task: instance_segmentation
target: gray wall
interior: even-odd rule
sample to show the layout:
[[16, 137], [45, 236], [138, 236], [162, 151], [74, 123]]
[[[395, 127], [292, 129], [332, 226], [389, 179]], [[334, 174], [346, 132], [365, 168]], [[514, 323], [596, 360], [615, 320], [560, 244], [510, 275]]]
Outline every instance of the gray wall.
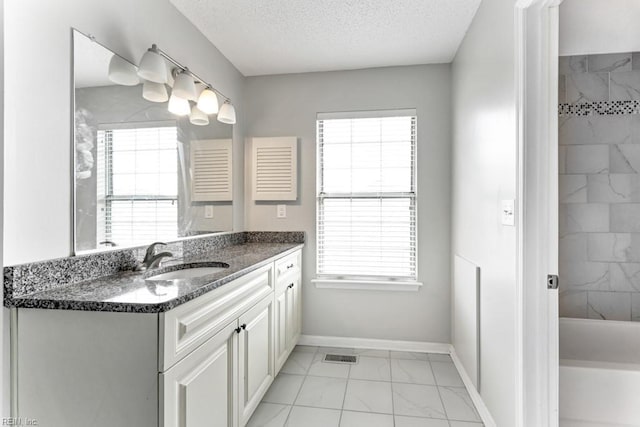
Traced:
[[166, 0], [138, 0], [133, 3], [127, 0], [104, 1], [100, 0], [61, 0], [57, 1], [22, 0], [5, 2], [6, 62], [13, 65], [6, 75], [5, 102], [12, 107], [6, 113], [5, 137], [8, 142], [5, 149], [4, 265], [68, 256], [71, 252], [71, 81], [71, 26], [91, 35], [136, 64], [147, 48], [154, 43], [199, 74], [232, 99], [237, 109], [238, 123], [234, 129], [234, 229], [242, 230], [243, 206], [242, 191], [244, 183], [242, 164], [244, 156], [243, 131], [244, 114], [241, 103], [244, 78], [224, 56], [181, 14]]
[[[305, 230], [308, 238], [304, 251], [303, 334], [439, 342], [450, 342], [450, 274], [449, 270], [450, 226], [450, 65], [418, 66], [247, 78], [246, 94], [247, 136], [261, 137], [278, 136], [297, 136], [299, 140], [299, 196], [296, 202], [287, 204], [287, 219], [276, 219], [276, 204], [251, 201], [250, 176], [246, 176], [245, 226], [247, 230]], [[388, 109], [416, 107], [418, 118], [418, 262], [419, 280], [425, 284], [419, 292], [365, 291], [318, 289], [309, 281], [315, 277], [316, 112]], [[250, 172], [250, 164], [245, 164], [245, 171]]]
[[501, 225], [501, 200], [515, 199], [516, 185], [516, 129], [514, 23], [514, 0], [484, 0], [481, 5], [453, 63], [452, 87], [453, 91], [453, 228], [452, 251], [481, 267], [480, 326], [480, 356], [481, 394], [498, 426], [516, 426], [516, 326], [516, 228]]
[[560, 220], [559, 224], [560, 288], [559, 299], [561, 316], [613, 320], [640, 321], [640, 120], [639, 107], [628, 101], [640, 100], [640, 52], [560, 57], [559, 173]]

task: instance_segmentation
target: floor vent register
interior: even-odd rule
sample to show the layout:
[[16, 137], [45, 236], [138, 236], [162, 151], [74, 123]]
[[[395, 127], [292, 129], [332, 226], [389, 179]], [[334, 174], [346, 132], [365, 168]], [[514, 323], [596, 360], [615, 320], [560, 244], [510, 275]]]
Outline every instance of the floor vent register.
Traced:
[[357, 356], [350, 355], [330, 354], [326, 354], [324, 360], [323, 359], [324, 362], [333, 363], [352, 364], [356, 364], [357, 362]]

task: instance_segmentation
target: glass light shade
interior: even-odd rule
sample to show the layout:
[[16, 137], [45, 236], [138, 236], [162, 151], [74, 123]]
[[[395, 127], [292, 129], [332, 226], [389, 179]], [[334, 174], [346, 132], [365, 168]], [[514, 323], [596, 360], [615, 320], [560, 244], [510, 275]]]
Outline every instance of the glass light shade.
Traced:
[[185, 99], [172, 94], [169, 100], [168, 107], [168, 111], [176, 115], [180, 116], [184, 116], [190, 114], [191, 110], [188, 100]]
[[199, 126], [205, 126], [209, 124], [209, 119], [207, 115], [196, 106], [192, 106], [191, 113], [189, 118], [191, 124]]
[[164, 58], [159, 54], [151, 50], [147, 50], [141, 59], [138, 69], [138, 76], [146, 80], [158, 83], [167, 83], [167, 67]]
[[211, 90], [207, 88], [200, 95], [198, 99], [197, 105], [198, 109], [207, 114], [217, 114], [219, 110], [218, 100], [216, 94]]
[[130, 86], [134, 86], [140, 83], [140, 80], [137, 74], [137, 70], [136, 66], [117, 55], [113, 55], [109, 63], [108, 76], [112, 82], [121, 85]]
[[172, 94], [186, 100], [197, 101], [197, 93], [194, 80], [192, 76], [185, 72], [182, 72], [175, 77]]
[[169, 98], [167, 90], [165, 84], [148, 81], [144, 81], [143, 88], [143, 98], [149, 101], [161, 103], [166, 102]]
[[225, 103], [221, 106], [217, 116], [217, 120], [223, 123], [228, 124], [236, 124], [236, 114], [235, 109], [229, 101], [225, 101]]

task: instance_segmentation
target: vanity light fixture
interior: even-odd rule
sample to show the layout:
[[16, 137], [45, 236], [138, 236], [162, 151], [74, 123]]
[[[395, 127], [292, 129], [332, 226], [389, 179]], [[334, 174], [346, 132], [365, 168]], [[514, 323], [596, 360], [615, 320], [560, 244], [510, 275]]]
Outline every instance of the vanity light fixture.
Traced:
[[172, 95], [191, 101], [195, 101], [198, 99], [194, 79], [189, 73], [187, 69], [177, 72], [173, 86]]
[[167, 90], [165, 84], [161, 83], [152, 82], [152, 81], [145, 80], [143, 84], [143, 98], [149, 101], [154, 102], [162, 103], [166, 102], [169, 98]]
[[138, 76], [146, 80], [162, 84], [167, 83], [167, 71], [166, 64], [159, 50], [154, 43], [151, 48], [146, 51], [142, 57], [138, 69]]
[[176, 115], [180, 116], [184, 116], [190, 114], [191, 110], [190, 106], [189, 101], [185, 99], [172, 94], [169, 100], [168, 107], [168, 111]]
[[219, 106], [217, 97], [214, 91], [209, 88], [204, 89], [198, 99], [197, 108], [206, 114], [217, 114], [219, 110]]
[[218, 121], [227, 124], [236, 124], [236, 114], [234, 106], [227, 99], [219, 109], [218, 116]]
[[108, 77], [113, 83], [126, 86], [134, 86], [140, 83], [140, 80], [137, 74], [138, 69], [133, 64], [116, 54], [114, 54], [109, 62]]
[[[190, 114], [195, 117], [190, 117], [191, 123], [205, 125], [202, 113], [206, 116], [216, 114], [218, 121], [227, 124], [236, 124], [236, 113], [230, 99], [189, 69], [184, 66], [153, 44], [142, 57], [137, 75], [152, 82], [165, 84], [171, 76], [175, 78], [172, 93], [169, 99], [169, 111], [177, 115], [185, 115]], [[165, 59], [177, 67], [168, 77]], [[218, 95], [225, 101], [218, 111]], [[198, 95], [197, 85], [206, 88]], [[190, 101], [197, 102], [196, 108], [192, 108]]]
[[209, 124], [209, 119], [208, 115], [203, 112], [195, 105], [191, 109], [191, 113], [189, 117], [190, 123], [194, 125], [201, 126], [205, 126]]

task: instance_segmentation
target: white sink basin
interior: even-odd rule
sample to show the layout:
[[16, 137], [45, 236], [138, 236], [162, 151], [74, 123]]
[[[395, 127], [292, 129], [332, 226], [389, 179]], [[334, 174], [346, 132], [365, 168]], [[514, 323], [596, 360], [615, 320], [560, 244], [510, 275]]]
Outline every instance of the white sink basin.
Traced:
[[166, 281], [191, 279], [218, 273], [225, 270], [229, 267], [228, 264], [222, 263], [210, 263], [215, 265], [192, 266], [190, 265], [179, 266], [174, 270], [148, 277], [145, 279], [151, 281]]

